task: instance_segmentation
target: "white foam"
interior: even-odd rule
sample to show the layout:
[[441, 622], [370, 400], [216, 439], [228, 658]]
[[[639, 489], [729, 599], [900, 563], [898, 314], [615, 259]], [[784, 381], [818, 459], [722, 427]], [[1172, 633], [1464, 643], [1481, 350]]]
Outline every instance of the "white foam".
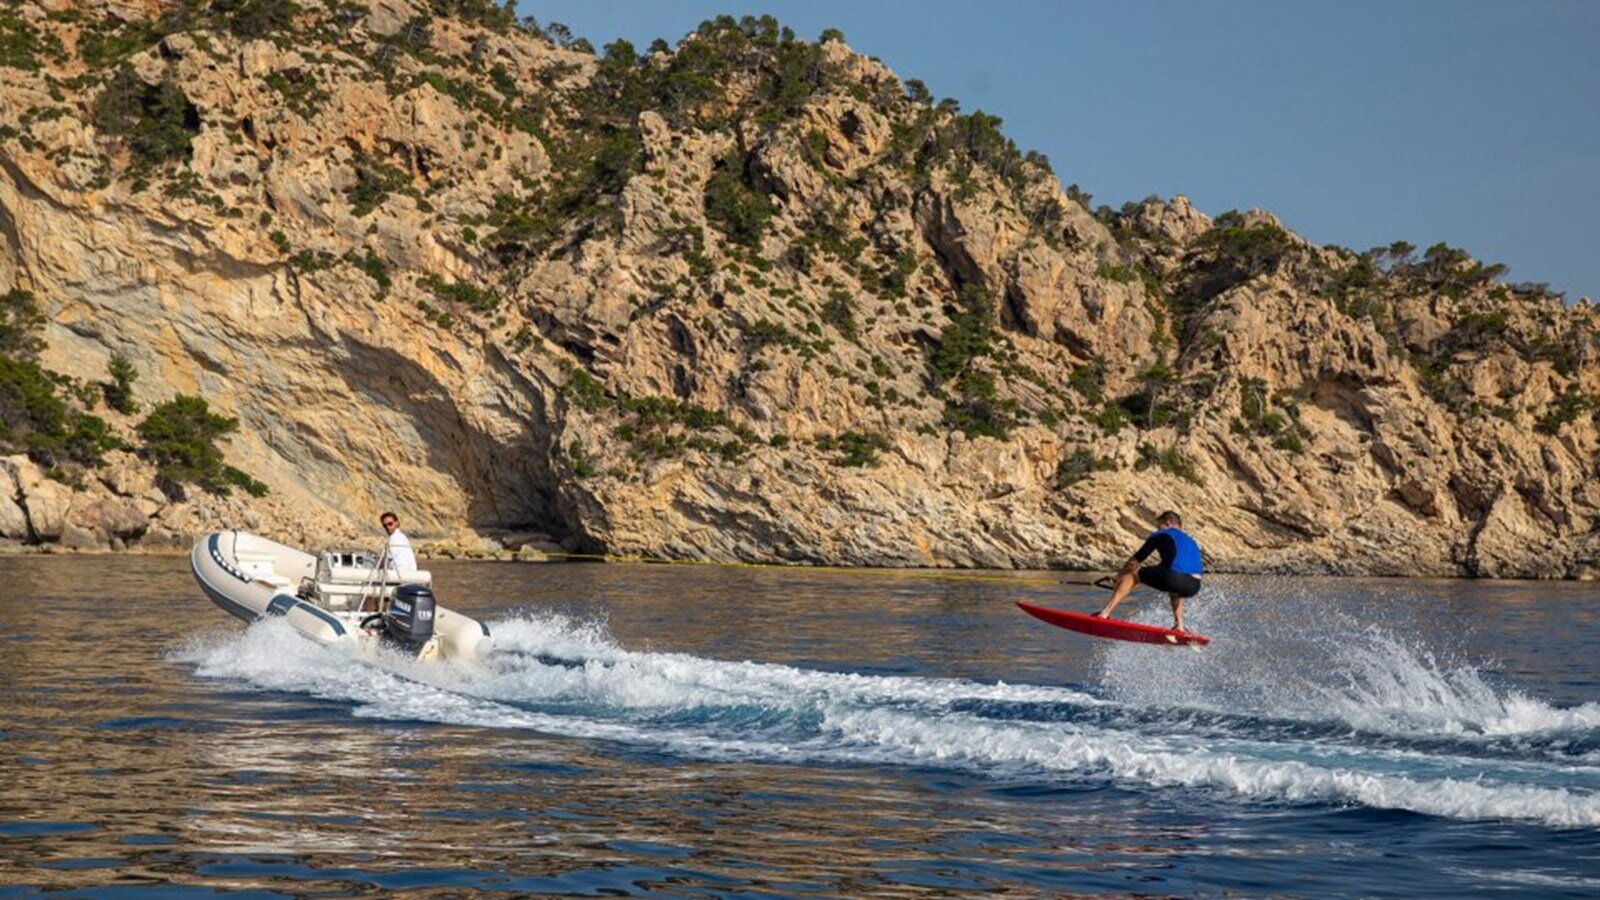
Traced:
[[1345, 685], [1320, 688], [1317, 692], [1331, 710], [1354, 726], [1372, 731], [1491, 736], [1529, 735], [1600, 728], [1600, 704], [1590, 703], [1570, 708], [1557, 708], [1512, 690], [1495, 690], [1476, 667], [1449, 665], [1374, 629], [1365, 634], [1362, 642], [1348, 645], [1338, 659], [1344, 669]]
[[1582, 890], [1592, 892], [1600, 890], [1600, 878], [1582, 876], [1554, 875], [1540, 871], [1519, 869], [1504, 871], [1452, 867], [1442, 870], [1444, 874], [1459, 876], [1476, 881], [1494, 881], [1512, 885], [1569, 890]]
[[[999, 720], [956, 710], [966, 700], [1086, 708], [1107, 703], [1081, 691], [1054, 687], [822, 672], [772, 664], [710, 660], [686, 654], [634, 652], [618, 647], [598, 624], [542, 617], [493, 623], [499, 653], [477, 666], [430, 666], [393, 658], [375, 666], [302, 639], [282, 621], [260, 622], [236, 639], [197, 643], [178, 655], [200, 674], [355, 703], [355, 714], [631, 742], [699, 758], [904, 765], [939, 764], [993, 776], [1205, 791], [1254, 802], [1356, 805], [1464, 819], [1519, 820], [1559, 827], [1600, 827], [1596, 772], [1534, 761], [1509, 763], [1305, 742], [1203, 737], [1128, 728], [1093, 726], [1075, 721]], [[1430, 691], [1436, 705], [1482, 698], [1458, 686], [1441, 695], [1436, 684], [1398, 679], [1389, 704]], [[1543, 715], [1536, 703], [1531, 714], [1502, 701], [1506, 717]], [[563, 664], [541, 662], [538, 655], [567, 661]], [[1568, 724], [1586, 727], [1580, 712]]]
[[863, 744], [920, 762], [965, 762], [984, 770], [997, 765], [1034, 767], [1079, 778], [1101, 776], [1137, 786], [1207, 788], [1254, 800], [1296, 803], [1321, 802], [1401, 810], [1460, 819], [1518, 819], [1562, 827], [1600, 826], [1600, 795], [1525, 784], [1491, 782], [1483, 778], [1413, 778], [1402, 775], [1320, 766], [1298, 761], [1254, 758], [1135, 734], [1056, 728], [1044, 723], [1000, 724], [965, 717], [921, 718], [889, 710], [844, 711], [827, 721], [844, 740]]
[[[1397, 602], [1382, 625], [1354, 620], [1324, 597], [1297, 603], [1292, 591], [1276, 585], [1265, 597], [1223, 596], [1210, 586], [1186, 618], [1189, 626], [1214, 638], [1203, 654], [1153, 654], [1145, 647], [1115, 645], [1102, 656], [1102, 680], [1112, 697], [1135, 705], [1191, 708], [1319, 722], [1341, 722], [1358, 731], [1402, 737], [1452, 735], [1466, 740], [1520, 736], [1541, 737], [1556, 733], [1600, 729], [1600, 702], [1563, 709], [1509, 689], [1493, 687], [1483, 676], [1483, 664], [1456, 663], [1397, 635], [1417, 631], [1406, 619], [1415, 604]], [[1159, 618], [1165, 610], [1146, 603], [1143, 616]]]
[[1104, 702], [1084, 692], [1060, 687], [977, 683], [969, 681], [824, 672], [755, 662], [726, 662], [677, 653], [645, 653], [623, 650], [591, 623], [578, 624], [557, 615], [494, 624], [497, 647], [526, 654], [543, 654], [582, 663], [574, 666], [537, 665], [501, 668], [492, 657], [472, 684], [473, 692], [502, 699], [533, 700], [579, 698], [627, 708], [692, 708], [767, 703], [798, 705], [823, 701], [870, 703], [911, 702], [935, 704], [963, 701], [998, 701], [1092, 705]]

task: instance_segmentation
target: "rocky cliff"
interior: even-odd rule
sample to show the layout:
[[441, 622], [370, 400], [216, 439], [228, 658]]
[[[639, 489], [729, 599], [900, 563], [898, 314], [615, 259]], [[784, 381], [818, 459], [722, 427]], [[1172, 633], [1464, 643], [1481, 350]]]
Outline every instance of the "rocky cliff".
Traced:
[[912, 566], [1105, 567], [1118, 561], [1162, 507], [1182, 509], [1219, 569], [1585, 578], [1598, 575], [1600, 336], [1595, 313], [1445, 246], [1354, 251], [1309, 244], [1264, 212], [1204, 217], [1181, 197], [1095, 210], [1037, 154], [1019, 152], [991, 117], [937, 101], [831, 34], [810, 43], [766, 19], [710, 21], [676, 45], [590, 47], [551, 36], [482, 0], [41, 1], [0, 13], [0, 285], [36, 296], [47, 313], [39, 364], [83, 385], [102, 379], [114, 355], [132, 362], [142, 407], [187, 394], [240, 421], [227, 460], [271, 489], [265, 497], [165, 489], [133, 435], [139, 416], [103, 413], [125, 446], [77, 473], [40, 466], [11, 441], [0, 535], [31, 544], [180, 545], [199, 530], [237, 525], [309, 545], [368, 534], [379, 509], [396, 508], [423, 537], [504, 539], [541, 532], [582, 550], [717, 559]]

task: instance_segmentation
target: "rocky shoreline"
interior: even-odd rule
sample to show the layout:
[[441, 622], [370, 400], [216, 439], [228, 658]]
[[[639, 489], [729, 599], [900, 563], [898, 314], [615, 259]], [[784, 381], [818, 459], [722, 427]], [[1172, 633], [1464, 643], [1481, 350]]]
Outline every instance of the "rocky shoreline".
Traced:
[[[964, 572], [1047, 572], [1053, 575], [1105, 575], [1110, 568], [978, 569], [951, 567], [869, 567], [830, 564], [721, 562], [716, 561], [575, 554], [565, 550], [544, 551], [530, 548], [512, 549], [490, 547], [487, 540], [476, 543], [422, 541], [418, 542], [418, 559], [424, 562], [445, 560], [456, 561], [535, 564], [611, 564], [626, 563], [688, 565], [737, 568], [754, 566], [765, 569], [791, 569], [799, 573], [813, 568], [854, 569], [892, 574], [896, 572], [926, 573], [929, 577], [944, 573], [958, 579]], [[61, 544], [32, 544], [0, 538], [0, 556], [136, 555], [187, 558], [191, 546], [157, 546], [137, 544], [117, 548], [97, 545], [72, 547]], [[1482, 577], [1448, 573], [1374, 573], [1355, 567], [1346, 569], [1230, 568], [1208, 569], [1208, 576], [1252, 575], [1327, 578], [1366, 578], [1474, 581]], [[1562, 579], [1508, 577], [1500, 580], [1527, 581], [1569, 580], [1583, 582], [1600, 581], [1600, 566], [1579, 568], [1574, 576]], [[379, 546], [376, 537], [367, 544]]]

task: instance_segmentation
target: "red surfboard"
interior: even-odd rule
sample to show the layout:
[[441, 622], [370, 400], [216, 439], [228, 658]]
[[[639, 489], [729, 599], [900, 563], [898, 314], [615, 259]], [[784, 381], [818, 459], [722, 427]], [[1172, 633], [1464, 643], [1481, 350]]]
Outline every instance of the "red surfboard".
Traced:
[[1170, 646], [1179, 645], [1207, 645], [1210, 639], [1197, 634], [1115, 619], [1100, 618], [1086, 614], [1037, 606], [1023, 602], [1016, 602], [1023, 611], [1049, 624], [1097, 637]]

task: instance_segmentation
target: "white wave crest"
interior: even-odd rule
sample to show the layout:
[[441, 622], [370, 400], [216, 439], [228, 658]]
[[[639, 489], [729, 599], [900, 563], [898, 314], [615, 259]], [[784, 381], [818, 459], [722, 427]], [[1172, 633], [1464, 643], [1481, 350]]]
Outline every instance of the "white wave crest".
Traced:
[[[1518, 820], [1565, 828], [1600, 826], [1600, 800], [1594, 773], [1540, 763], [1497, 764], [1491, 761], [1436, 757], [1409, 762], [1404, 755], [1345, 747], [1336, 755], [1312, 742], [1215, 739], [1079, 723], [1072, 713], [1107, 702], [1071, 688], [816, 671], [775, 664], [711, 660], [687, 654], [639, 652], [618, 647], [601, 625], [545, 616], [494, 623], [498, 652], [480, 665], [439, 666], [386, 658], [377, 666], [302, 639], [282, 621], [261, 622], [234, 639], [198, 642], [177, 655], [201, 675], [353, 702], [356, 716], [423, 721], [637, 743], [699, 758], [904, 765], [940, 764], [999, 777], [1064, 779], [1071, 782], [1198, 790], [1254, 802], [1358, 805], [1469, 820]], [[967, 700], [1043, 706], [1065, 712], [1047, 717], [996, 720], [958, 710]], [[717, 721], [718, 712], [738, 708], [764, 718], [766, 728]], [[1388, 704], [1438, 688], [1396, 681]], [[1448, 697], [1472, 696], [1456, 685]], [[1507, 707], [1506, 716], [1529, 715]]]
[[[1489, 682], [1481, 664], [1453, 662], [1419, 643], [1397, 636], [1418, 631], [1408, 620], [1410, 605], [1397, 601], [1382, 624], [1362, 621], [1336, 607], [1328, 598], [1297, 599], [1290, 589], [1261, 596], [1222, 596], [1210, 587], [1188, 616], [1188, 625], [1214, 639], [1203, 654], [1152, 653], [1145, 647], [1115, 645], [1102, 657], [1102, 679], [1111, 697], [1135, 705], [1195, 708], [1318, 722], [1341, 722], [1359, 731], [1403, 737], [1450, 735], [1465, 739], [1535, 736], [1600, 728], [1600, 702], [1563, 709]], [[1148, 604], [1143, 614], [1160, 617]]]
[[1401, 774], [1321, 766], [1295, 760], [1255, 758], [1126, 733], [1055, 729], [1041, 724], [999, 724], [966, 718], [927, 719], [882, 709], [839, 712], [827, 721], [843, 741], [876, 749], [885, 761], [963, 763], [979, 769], [1031, 767], [1081, 778], [1099, 776], [1135, 786], [1213, 789], [1254, 801], [1349, 804], [1468, 820], [1501, 819], [1531, 821], [1558, 828], [1600, 826], [1600, 795], [1557, 787], [1493, 782], [1480, 778], [1414, 778]]

